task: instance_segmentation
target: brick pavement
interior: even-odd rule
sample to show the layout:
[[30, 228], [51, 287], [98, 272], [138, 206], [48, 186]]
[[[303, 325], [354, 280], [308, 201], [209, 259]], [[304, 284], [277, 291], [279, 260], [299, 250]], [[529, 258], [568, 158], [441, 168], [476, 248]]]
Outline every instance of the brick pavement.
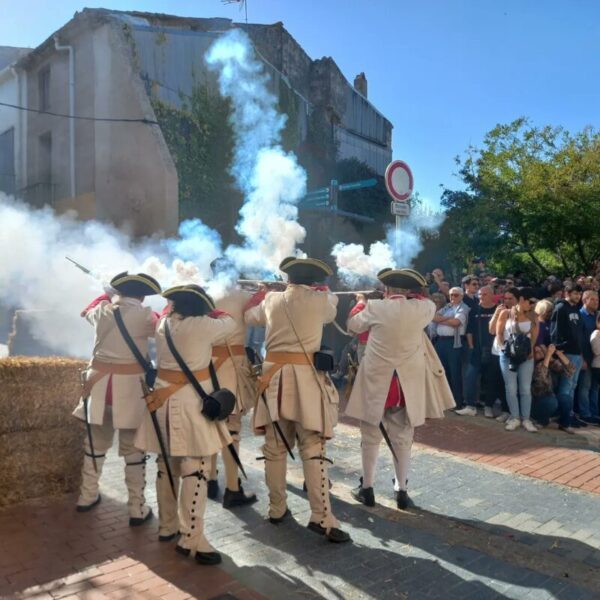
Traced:
[[[571, 436], [553, 428], [544, 430], [537, 434], [532, 434], [522, 431], [507, 433], [501, 424], [489, 419], [449, 415], [448, 418], [417, 430], [416, 441], [423, 446], [439, 450], [483, 464], [500, 468], [511, 472], [541, 479], [600, 494], [600, 428], [590, 427], [585, 430], [586, 437]], [[567, 443], [580, 446], [571, 448], [562, 446]]]
[[[39, 501], [0, 511], [0, 597], [13, 598], [291, 598], [543, 598], [599, 598], [600, 580], [600, 500], [596, 494], [493, 468], [480, 461], [463, 458], [448, 433], [455, 424], [451, 420], [431, 426], [445, 431], [440, 449], [423, 445], [424, 439], [435, 434], [426, 429], [420, 434], [421, 444], [415, 454], [410, 490], [420, 510], [405, 512], [395, 510], [391, 489], [392, 461], [382, 446], [376, 489], [378, 505], [372, 510], [356, 504], [349, 495], [360, 469], [357, 429], [343, 424], [329, 451], [336, 461], [332, 473], [335, 512], [356, 541], [352, 546], [334, 546], [304, 529], [309, 517], [307, 500], [301, 491], [302, 475], [298, 461], [290, 465], [289, 504], [295, 519], [277, 528], [265, 521], [266, 500], [261, 463], [255, 463], [260, 439], [247, 436], [241, 452], [251, 479], [247, 486], [258, 491], [260, 502], [237, 512], [224, 511], [217, 503], [209, 502], [207, 535], [226, 558], [220, 567], [203, 568], [174, 554], [172, 544], [158, 544], [156, 522], [139, 529], [128, 528], [120, 459], [111, 454], [102, 483], [104, 501], [95, 512], [82, 516], [73, 511], [74, 498]], [[479, 424], [463, 420], [456, 423], [462, 435], [482, 435], [468, 432]], [[147, 495], [153, 504], [155, 499], [151, 484]], [[509, 442], [515, 435], [499, 431]], [[149, 468], [149, 480], [155, 471], [153, 461]]]

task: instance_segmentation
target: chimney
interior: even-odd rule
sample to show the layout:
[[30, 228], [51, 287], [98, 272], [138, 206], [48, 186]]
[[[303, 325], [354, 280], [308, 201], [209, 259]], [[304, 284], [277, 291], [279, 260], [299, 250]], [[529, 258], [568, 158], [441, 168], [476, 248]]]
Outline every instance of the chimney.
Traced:
[[361, 72], [355, 77], [354, 82], [354, 89], [366, 98], [368, 98], [368, 91], [367, 80], [364, 72]]

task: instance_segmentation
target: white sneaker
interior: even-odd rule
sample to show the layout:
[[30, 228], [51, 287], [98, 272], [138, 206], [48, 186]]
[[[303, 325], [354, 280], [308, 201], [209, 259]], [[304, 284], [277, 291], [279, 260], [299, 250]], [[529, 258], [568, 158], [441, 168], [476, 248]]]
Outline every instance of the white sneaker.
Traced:
[[501, 423], [504, 423], [509, 419], [510, 415], [510, 414], [506, 412], [502, 412], [497, 418], [496, 416], [496, 420]]
[[519, 428], [521, 424], [520, 420], [516, 418], [509, 418], [506, 423], [505, 428], [505, 430], [509, 431], [513, 431]]
[[531, 420], [527, 419], [524, 419], [522, 423], [523, 428], [527, 431], [533, 433], [538, 432], [538, 430]]
[[486, 406], [484, 408], [484, 417], [489, 418], [494, 418], [494, 415], [492, 407]]
[[467, 406], [463, 408], [455, 411], [455, 413], [461, 416], [476, 416], [477, 414], [477, 410], [475, 407], [471, 406]]

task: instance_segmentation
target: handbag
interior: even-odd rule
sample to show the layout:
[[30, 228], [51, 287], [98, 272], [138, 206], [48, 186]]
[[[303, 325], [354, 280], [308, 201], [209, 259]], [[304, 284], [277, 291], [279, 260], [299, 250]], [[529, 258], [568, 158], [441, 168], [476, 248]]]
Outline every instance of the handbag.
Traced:
[[510, 334], [504, 346], [503, 351], [509, 360], [509, 370], [516, 371], [519, 365], [526, 361], [529, 357], [532, 347], [530, 338], [526, 334], [522, 332], [515, 312], [511, 309], [511, 315], [517, 331]]
[[117, 325], [121, 334], [137, 361], [144, 370], [145, 374], [145, 381], [149, 388], [153, 388], [154, 386], [157, 374], [157, 370], [151, 361], [143, 356], [139, 349], [130, 335], [126, 327], [122, 316], [120, 312], [120, 308], [116, 306], [113, 311]]
[[220, 388], [217, 376], [212, 361], [209, 364], [209, 371], [213, 387], [213, 392], [209, 395], [204, 390], [177, 350], [173, 342], [168, 323], [165, 319], [165, 335], [168, 347], [183, 373], [203, 401], [201, 413], [210, 421], [220, 420], [225, 420], [232, 412], [236, 403], [236, 398], [232, 391], [225, 388]]

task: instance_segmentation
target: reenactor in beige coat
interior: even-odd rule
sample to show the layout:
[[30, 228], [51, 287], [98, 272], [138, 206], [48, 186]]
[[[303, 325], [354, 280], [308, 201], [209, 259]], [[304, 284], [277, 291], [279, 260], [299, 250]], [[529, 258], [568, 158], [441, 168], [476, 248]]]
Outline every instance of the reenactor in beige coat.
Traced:
[[77, 512], [88, 512], [100, 502], [99, 481], [106, 453], [112, 445], [115, 430], [119, 431], [119, 455], [125, 459], [125, 481], [128, 492], [128, 507], [131, 526], [141, 525], [153, 515], [144, 498], [145, 478], [145, 455], [135, 447], [133, 442], [135, 431], [141, 423], [146, 410], [140, 378], [144, 376], [144, 369], [137, 361], [121, 333], [115, 319], [115, 309], [118, 308], [128, 332], [143, 356], [148, 355], [148, 339], [153, 337], [158, 316], [148, 307], [142, 305], [145, 296], [159, 294], [161, 290], [157, 281], [145, 274], [130, 275], [126, 271], [113, 278], [109, 285], [119, 294], [113, 303], [108, 295], [101, 296], [95, 300], [81, 313], [95, 329], [95, 339], [92, 359], [86, 372], [81, 399], [73, 414], [78, 418], [86, 422], [87, 432], [85, 439], [81, 490], [77, 505]]
[[[213, 346], [213, 361], [220, 386], [228, 389], [236, 395], [236, 406], [226, 422], [235, 447], [239, 454], [240, 435], [242, 427], [242, 417], [255, 406], [256, 398], [256, 385], [245, 349], [247, 327], [244, 320], [244, 309], [252, 296], [251, 292], [235, 289], [230, 291], [220, 300], [216, 302], [216, 307], [230, 315], [236, 323], [236, 328], [223, 344]], [[238, 467], [229, 450], [225, 448], [221, 455], [225, 470], [226, 487], [223, 498], [223, 506], [228, 509], [257, 502], [256, 494], [245, 494], [239, 479]], [[212, 459], [210, 476], [208, 482], [208, 497], [214, 499], [218, 496], [217, 463], [217, 454]]]
[[414, 428], [424, 424], [426, 418], [443, 418], [445, 410], [454, 407], [454, 401], [440, 361], [425, 332], [425, 328], [431, 321], [436, 311], [434, 303], [420, 294], [426, 282], [422, 275], [411, 269], [385, 269], [378, 274], [378, 278], [386, 287], [386, 297], [382, 300], [371, 300], [364, 306], [358, 308], [348, 321], [348, 329], [358, 334], [369, 331], [369, 337], [345, 414], [361, 421], [361, 442], [363, 473], [360, 487], [352, 492], [355, 498], [369, 507], [375, 503], [373, 487], [378, 453], [381, 440], [387, 435], [393, 450], [397, 506], [402, 509], [413, 505], [408, 495], [407, 484]]
[[155, 388], [146, 398], [150, 410], [154, 412], [157, 418], [174, 480], [174, 490], [172, 490], [157, 434], [149, 411], [135, 437], [136, 446], [159, 455], [157, 481], [157, 497], [159, 505], [159, 541], [169, 541], [181, 534], [175, 549], [181, 555], [195, 557], [197, 564], [212, 565], [221, 563], [221, 558], [204, 536], [204, 516], [207, 494], [207, 481], [210, 471], [211, 457], [232, 442], [225, 421], [209, 420], [203, 413], [203, 401], [188, 380], [169, 348], [166, 338], [166, 326], [168, 325], [174, 346], [207, 395], [213, 391], [209, 369], [214, 345], [222, 344], [237, 328], [234, 319], [220, 311], [215, 312], [213, 301], [200, 286], [192, 285], [173, 287], [162, 295], [172, 302], [171, 313], [161, 319], [156, 332], [158, 371]]
[[[337, 298], [324, 288], [316, 289], [311, 285], [332, 274], [331, 270], [323, 261], [290, 257], [282, 261], [279, 269], [288, 275], [289, 284], [285, 292], [259, 292], [253, 299], [245, 317], [247, 325], [261, 325], [266, 327], [266, 354], [259, 386], [260, 396], [255, 410], [253, 424], [255, 429], [265, 434], [264, 454], [266, 483], [269, 490], [269, 521], [276, 525], [291, 515], [286, 502], [287, 445], [292, 449], [297, 437], [311, 511], [308, 529], [335, 542], [350, 542], [350, 536], [339, 528], [339, 523], [333, 514], [330, 506], [327, 460], [325, 449], [326, 440], [333, 437], [333, 428], [337, 421], [338, 395], [327, 373], [315, 368], [315, 354], [320, 351], [323, 326], [335, 319]], [[273, 423], [280, 427], [277, 432]]]

